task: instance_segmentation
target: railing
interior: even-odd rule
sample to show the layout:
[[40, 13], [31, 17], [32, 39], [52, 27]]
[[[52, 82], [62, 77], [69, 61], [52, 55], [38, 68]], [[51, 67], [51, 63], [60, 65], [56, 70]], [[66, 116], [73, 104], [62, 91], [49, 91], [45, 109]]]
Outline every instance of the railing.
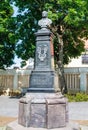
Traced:
[[0, 70], [0, 90], [5, 90], [9, 88], [12, 90], [14, 90], [24, 87], [22, 88], [26, 87], [25, 88], [29, 86], [29, 78], [31, 71], [32, 70], [25, 70], [13, 69], [9, 69], [7, 70]]
[[69, 91], [80, 91], [80, 74], [74, 74], [70, 73], [72, 74], [65, 74], [65, 78], [67, 87]]
[[73, 90], [77, 92], [77, 91], [86, 92], [88, 91], [88, 68], [86, 67], [74, 67], [70, 68], [65, 68], [64, 70], [65, 72], [66, 82], [68, 89], [69, 90]]
[[13, 80], [14, 76], [12, 75], [0, 75], [0, 88], [3, 89], [7, 89], [7, 85], [11, 90], [13, 87]]
[[29, 85], [29, 75], [25, 74], [26, 75], [18, 75], [18, 87], [20, 88], [24, 87], [28, 87]]
[[[31, 70], [24, 70], [14, 69], [10, 69], [8, 70], [0, 70], [0, 87], [1, 91], [3, 89], [7, 89], [9, 88], [14, 90], [17, 89], [21, 88], [25, 88], [29, 87], [29, 79], [31, 72]], [[65, 68], [64, 71], [65, 71], [65, 75], [66, 83], [68, 90], [73, 92], [74, 90], [75, 92], [82, 91], [87, 92], [88, 90], [88, 68]]]

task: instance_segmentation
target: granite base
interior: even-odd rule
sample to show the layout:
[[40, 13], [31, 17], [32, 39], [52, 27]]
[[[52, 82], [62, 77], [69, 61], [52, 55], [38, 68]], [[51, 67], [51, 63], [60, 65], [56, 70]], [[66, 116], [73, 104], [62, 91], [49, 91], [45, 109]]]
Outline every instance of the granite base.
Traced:
[[67, 99], [62, 96], [63, 95], [52, 93], [54, 94], [46, 93], [48, 94], [39, 93], [35, 93], [37, 94], [29, 93], [31, 94], [27, 94], [26, 97], [20, 99], [19, 104], [19, 108], [18, 123], [23, 126], [25, 127], [42, 128], [46, 128], [50, 129], [57, 128], [66, 127], [66, 123], [68, 122], [68, 104]]

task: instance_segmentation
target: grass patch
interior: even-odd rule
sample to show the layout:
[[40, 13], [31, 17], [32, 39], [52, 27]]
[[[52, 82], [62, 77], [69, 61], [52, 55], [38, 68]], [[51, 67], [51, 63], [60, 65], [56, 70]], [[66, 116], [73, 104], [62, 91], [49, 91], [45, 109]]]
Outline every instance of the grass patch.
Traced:
[[67, 94], [65, 95], [68, 99], [69, 102], [79, 102], [88, 101], [88, 94], [84, 93], [77, 93], [75, 94]]

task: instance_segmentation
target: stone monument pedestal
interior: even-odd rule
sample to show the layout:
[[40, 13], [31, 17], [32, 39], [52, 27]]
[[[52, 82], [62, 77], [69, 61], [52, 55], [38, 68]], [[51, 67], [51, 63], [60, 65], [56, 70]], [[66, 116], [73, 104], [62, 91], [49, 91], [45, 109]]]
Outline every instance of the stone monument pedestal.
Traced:
[[19, 100], [19, 109], [18, 120], [15, 121], [8, 124], [8, 128], [11, 130], [46, 130], [50, 129], [55, 130], [80, 130], [80, 128], [78, 124], [77, 123], [69, 122], [68, 115], [68, 103], [67, 99], [62, 96], [63, 95], [52, 93], [29, 93], [24, 97]]
[[18, 125], [15, 121], [15, 123], [11, 125], [8, 125], [14, 130], [34, 130], [32, 129], [39, 130], [37, 129], [44, 130], [50, 129], [65, 130], [79, 130], [79, 129], [75, 127], [71, 127], [68, 125], [68, 104], [67, 100], [60, 92], [56, 93], [55, 94], [55, 89], [60, 87], [59, 86], [58, 81], [58, 77], [56, 73], [55, 74], [54, 63], [54, 56], [52, 35], [51, 31], [47, 28], [52, 22], [51, 20], [47, 18], [47, 12], [45, 11], [43, 11], [42, 16], [42, 18], [38, 23], [41, 28], [41, 29], [37, 31], [36, 36], [36, 48], [35, 63], [34, 68], [30, 76], [30, 82], [28, 90], [29, 94], [28, 92], [25, 97], [21, 98], [19, 102], [19, 106]]
[[66, 127], [66, 123], [68, 122], [68, 104], [67, 99], [62, 96], [63, 95], [52, 93], [28, 93], [26, 96], [26, 97], [20, 99], [19, 104], [19, 110], [18, 123], [23, 126], [27, 127], [44, 128], [50, 129], [55, 128]]

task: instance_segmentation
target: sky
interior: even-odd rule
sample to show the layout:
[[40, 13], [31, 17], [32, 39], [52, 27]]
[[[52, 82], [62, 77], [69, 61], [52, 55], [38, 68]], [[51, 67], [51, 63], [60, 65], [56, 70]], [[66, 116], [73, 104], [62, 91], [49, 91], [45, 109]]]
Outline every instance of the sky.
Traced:
[[[14, 64], [10, 67], [8, 68], [20, 67], [20, 64], [22, 60], [21, 58], [17, 58], [17, 56], [15, 56], [14, 62], [16, 63]], [[18, 8], [16, 6], [12, 5], [14, 10], [14, 12], [13, 17], [17, 15]]]
[[13, 69], [15, 67], [19, 67], [20, 69], [20, 65], [22, 64], [20, 64], [22, 60], [21, 58], [17, 58], [17, 56], [15, 56], [14, 62], [16, 63], [14, 64], [9, 68]]

